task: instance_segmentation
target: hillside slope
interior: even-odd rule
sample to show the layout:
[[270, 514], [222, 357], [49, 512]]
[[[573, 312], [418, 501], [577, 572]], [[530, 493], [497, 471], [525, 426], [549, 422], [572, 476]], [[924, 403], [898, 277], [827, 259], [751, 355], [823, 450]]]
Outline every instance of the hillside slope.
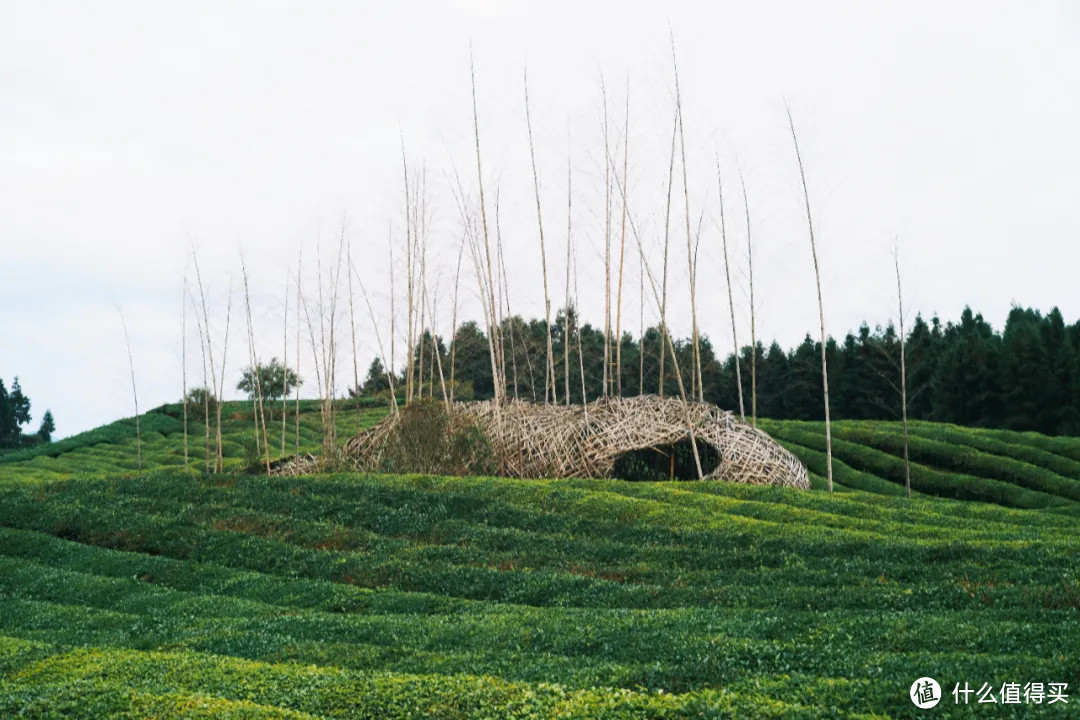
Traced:
[[[937, 678], [945, 692], [939, 717], [986, 717], [985, 705], [955, 705], [951, 692], [955, 683], [1052, 682], [1080, 686], [1080, 523], [1073, 511], [1074, 441], [919, 424], [912, 447], [918, 495], [897, 498], [895, 425], [837, 423], [837, 494], [707, 483], [344, 475], [273, 479], [240, 473], [206, 478], [178, 473], [183, 451], [166, 413], [146, 443], [142, 476], [128, 470], [134, 448], [122, 425], [70, 443], [62, 453], [0, 459], [0, 716], [59, 717], [415, 718], [548, 717], [923, 717], [907, 697], [910, 683], [924, 674]], [[763, 423], [816, 472], [818, 426], [798, 423]], [[250, 424], [236, 408], [225, 436], [232, 466], [241, 466]], [[1026, 716], [1068, 717], [1080, 698], [1069, 703], [1016, 708]], [[927, 496], [945, 487], [958, 497], [977, 492], [1029, 508]], [[317, 445], [314, 415], [303, 418], [301, 444]], [[357, 422], [355, 414], [342, 413], [341, 428]], [[359, 422], [375, 422], [380, 411], [369, 410]]]

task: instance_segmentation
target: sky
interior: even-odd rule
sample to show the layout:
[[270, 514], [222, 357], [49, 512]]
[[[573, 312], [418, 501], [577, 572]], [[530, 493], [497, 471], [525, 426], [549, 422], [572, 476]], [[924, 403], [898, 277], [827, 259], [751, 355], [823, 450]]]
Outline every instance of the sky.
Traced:
[[[685, 133], [686, 195], [681, 152], [676, 155], [670, 217], [669, 323], [677, 334], [690, 333], [686, 218], [699, 245], [697, 308], [701, 329], [725, 353], [732, 344], [720, 227], [720, 186], [740, 341], [749, 340], [748, 240], [740, 172], [749, 206], [757, 334], [789, 348], [818, 327], [818, 312], [802, 192], [784, 102], [794, 117], [809, 187], [828, 334], [897, 319], [893, 248], [899, 248], [907, 322], [918, 312], [954, 320], [968, 304], [999, 329], [1012, 304], [1061, 309], [1069, 323], [1080, 319], [1080, 138], [1080, 4], [1064, 2], [863, 2], [535, 3], [478, 0], [420, 3], [290, 2], [0, 2], [0, 379], [18, 378], [33, 402], [31, 431], [51, 408], [60, 438], [135, 412], [121, 316], [127, 325], [140, 410], [180, 399], [184, 367], [189, 386], [202, 383], [202, 361], [185, 280], [193, 288], [192, 248], [198, 253], [213, 341], [220, 348], [232, 290], [226, 385], [232, 389], [249, 357], [240, 254], [248, 271], [255, 352], [296, 359], [295, 277], [314, 306], [321, 269], [326, 296], [341, 237], [349, 244], [356, 270], [356, 355], [361, 375], [379, 348], [358, 284], [362, 280], [384, 343], [390, 334], [391, 267], [395, 275], [399, 357], [403, 329], [404, 157], [414, 177], [426, 177], [429, 221], [429, 282], [437, 326], [448, 332], [462, 220], [452, 189], [455, 171], [472, 203], [477, 187], [469, 60], [474, 61], [484, 189], [493, 234], [497, 196], [512, 312], [534, 318], [544, 311], [536, 210], [524, 101], [526, 71], [553, 307], [563, 305], [568, 227], [576, 248], [580, 306], [588, 321], [604, 323], [605, 157], [628, 158], [627, 211], [652, 267], [659, 272], [665, 221], [677, 70]], [[633, 332], [658, 318], [649, 290], [641, 311], [638, 246], [628, 230], [623, 327]], [[345, 277], [339, 286], [339, 394], [353, 380]], [[482, 319], [475, 281], [467, 260], [460, 281], [459, 319]], [[315, 393], [311, 343], [305, 321], [299, 341], [306, 396]], [[616, 254], [621, 235], [622, 195], [613, 192], [611, 238]]]

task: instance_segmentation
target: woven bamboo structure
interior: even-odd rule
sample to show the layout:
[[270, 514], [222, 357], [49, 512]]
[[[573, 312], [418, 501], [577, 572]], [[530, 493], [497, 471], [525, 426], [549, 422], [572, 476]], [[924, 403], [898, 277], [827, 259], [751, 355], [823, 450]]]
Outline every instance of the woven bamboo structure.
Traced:
[[[713, 404], [647, 395], [636, 397], [599, 400], [587, 405], [549, 405], [512, 401], [499, 405], [491, 401], [451, 404], [451, 412], [480, 425], [500, 456], [501, 474], [512, 477], [610, 477], [619, 456], [639, 450], [665, 447], [688, 441], [692, 433], [699, 446], [712, 446], [721, 459], [704, 477], [758, 485], [777, 485], [809, 489], [808, 472], [801, 462], [767, 435]], [[378, 470], [386, 441], [395, 433], [400, 415], [391, 415], [379, 424], [357, 435], [346, 443], [345, 454], [361, 470]]]

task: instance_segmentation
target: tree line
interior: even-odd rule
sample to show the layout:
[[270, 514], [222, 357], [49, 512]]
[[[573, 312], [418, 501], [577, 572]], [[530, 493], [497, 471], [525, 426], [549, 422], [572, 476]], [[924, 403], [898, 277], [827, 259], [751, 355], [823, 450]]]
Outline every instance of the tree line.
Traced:
[[[1038, 431], [1047, 434], [1080, 435], [1080, 321], [1068, 326], [1057, 307], [1045, 315], [1031, 308], [1013, 307], [1000, 333], [979, 314], [966, 307], [957, 322], [917, 316], [905, 338], [909, 418], [976, 426]], [[847, 333], [841, 341], [828, 337], [825, 349], [834, 417], [849, 419], [900, 419], [900, 336], [892, 324], [871, 329], [865, 322], [857, 331]], [[756, 345], [758, 415], [778, 419], [822, 420], [821, 345], [808, 333], [800, 344], [786, 351], [776, 342]], [[426, 331], [413, 350], [415, 365], [425, 356], [422, 394], [438, 399], [442, 398], [440, 379], [435, 373], [435, 347], [457, 400], [494, 398], [495, 394], [487, 339], [481, 327], [470, 321], [459, 325], [450, 343]], [[579, 325], [574, 307], [558, 312], [550, 328], [559, 402], [592, 400], [604, 395], [604, 331], [587, 323]], [[539, 402], [544, 400], [547, 329], [543, 319], [526, 320], [516, 315], [504, 319], [500, 333], [506, 360], [506, 397]], [[660, 327], [649, 327], [641, 339], [624, 332], [621, 338], [621, 385], [624, 396], [660, 391], [662, 337]], [[701, 387], [704, 400], [738, 412], [739, 404], [735, 355], [719, 353], [709, 337], [700, 337]], [[370, 366], [362, 390], [366, 394], [386, 393], [389, 383], [382, 361], [376, 358]], [[693, 346], [689, 338], [674, 342], [683, 377], [693, 381]], [[746, 414], [750, 415], [750, 346], [739, 350]], [[669, 361], [663, 372], [668, 395], [675, 392], [675, 374]]]
[[42, 417], [41, 423], [36, 433], [24, 433], [22, 426], [29, 424], [32, 419], [30, 398], [23, 393], [18, 377], [14, 377], [10, 391], [6, 388], [4, 382], [0, 378], [0, 449], [6, 449], [30, 446], [42, 442], [49, 442], [55, 429], [55, 423], [51, 411], [47, 410]]

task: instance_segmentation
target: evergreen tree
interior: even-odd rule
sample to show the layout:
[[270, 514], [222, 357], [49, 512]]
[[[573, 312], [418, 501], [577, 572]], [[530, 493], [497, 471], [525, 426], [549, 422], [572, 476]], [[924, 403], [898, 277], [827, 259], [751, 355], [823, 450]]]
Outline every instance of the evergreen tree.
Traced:
[[999, 338], [981, 316], [973, 314], [970, 308], [964, 308], [959, 325], [948, 324], [942, 337], [946, 347], [935, 371], [933, 382], [933, 406], [936, 420], [974, 426], [995, 426], [1000, 416], [999, 351]]
[[43, 416], [41, 424], [37, 432], [37, 436], [44, 442], [51, 442], [52, 435], [55, 431], [55, 424], [53, 416], [50, 410], [47, 410]]

